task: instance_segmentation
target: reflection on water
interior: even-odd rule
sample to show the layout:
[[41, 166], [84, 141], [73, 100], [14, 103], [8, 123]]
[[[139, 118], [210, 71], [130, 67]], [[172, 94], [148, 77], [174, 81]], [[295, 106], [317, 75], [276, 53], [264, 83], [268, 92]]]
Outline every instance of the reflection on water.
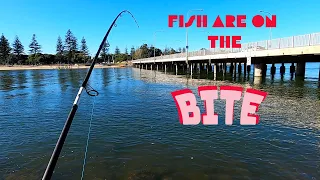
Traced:
[[[283, 81], [277, 73], [273, 79], [269, 76], [258, 81], [250, 74], [249, 76], [218, 73], [217, 81], [214, 81], [212, 75], [201, 74], [187, 80], [184, 75], [176, 76], [174, 72], [161, 72], [131, 68], [121, 69], [94, 69], [89, 82], [92, 87], [99, 91], [100, 95], [96, 98], [92, 129], [85, 174], [85, 179], [230, 179], [320, 179], [320, 157], [320, 94], [316, 79], [307, 77], [302, 82], [285, 74]], [[41, 178], [79, 87], [87, 70], [54, 70], [14, 71], [0, 72], [1, 101], [0, 122], [0, 179], [37, 179]], [[195, 93], [202, 111], [203, 105], [196, 92], [199, 85], [237, 85], [246, 88], [250, 87], [267, 91], [269, 95], [258, 110], [262, 122], [257, 126], [239, 126], [241, 102], [235, 102], [235, 126], [224, 126], [225, 101], [219, 100], [215, 103], [215, 110], [219, 115], [219, 126], [183, 126], [179, 124], [176, 107], [170, 92], [184, 88], [189, 88]], [[53, 179], [80, 179], [88, 127], [93, 99], [83, 93], [79, 107], [57, 165]]]
[[76, 69], [67, 71], [68, 72], [68, 76], [70, 79], [72, 87], [80, 87], [81, 83], [80, 85], [81, 82], [79, 81], [83, 80], [81, 78], [81, 74], [79, 73], [83, 72], [83, 71]]
[[18, 87], [19, 89], [23, 89], [27, 87], [23, 85], [26, 83], [27, 83], [26, 73], [25, 75], [24, 72], [18, 71], [17, 80]]
[[62, 70], [58, 71], [59, 86], [60, 85], [61, 87], [61, 91], [66, 91], [67, 87], [67, 83], [66, 85], [68, 78], [67, 80], [67, 76], [65, 70]]
[[[309, 123], [300, 121], [300, 119], [295, 118], [291, 119], [297, 121], [293, 122], [282, 122], [288, 125], [292, 123], [295, 125], [301, 125], [305, 127], [320, 129], [320, 100], [319, 95], [320, 89], [317, 88], [318, 82], [313, 80], [316, 78], [310, 78], [312, 81], [297, 79], [294, 81], [284, 81], [281, 76], [276, 79], [270, 80], [269, 76], [265, 77], [255, 77], [251, 74], [252, 78], [247, 81], [240, 80], [237, 78], [235, 79], [239, 81], [234, 81], [233, 74], [225, 74], [225, 81], [223, 81], [223, 74], [217, 74], [217, 81], [210, 79], [210, 73], [209, 78], [201, 79], [199, 77], [203, 77], [208, 74], [203, 75], [200, 73], [193, 75], [199, 79], [186, 79], [184, 75], [175, 76], [173, 72], [168, 72], [165, 75], [161, 72], [139, 69], [133, 69], [133, 75], [137, 78], [141, 79], [147, 82], [156, 82], [153, 78], [157, 77], [158, 83], [173, 84], [178, 84], [192, 89], [196, 92], [196, 87], [202, 85], [215, 85], [219, 86], [228, 84], [231, 85], [243, 86], [245, 88], [249, 87], [262, 90], [268, 92], [269, 96], [264, 104], [272, 109], [267, 109], [266, 112], [271, 111], [281, 114], [285, 114], [290, 117], [294, 116], [302, 118]], [[278, 100], [281, 97], [283, 101]]]
[[39, 70], [35, 71], [31, 71], [32, 73], [31, 78], [32, 76], [32, 82], [33, 80], [32, 84], [36, 89], [42, 87], [40, 86], [44, 86], [44, 77], [43, 70]]
[[9, 90], [11, 89], [14, 82], [13, 77], [11, 74], [11, 72], [5, 72], [0, 74], [2, 75], [0, 76], [1, 80], [1, 89], [4, 90]]
[[105, 77], [110, 77], [110, 70], [108, 69], [102, 69], [101, 78], [103, 81], [103, 86], [106, 87], [109, 83], [109, 79]]

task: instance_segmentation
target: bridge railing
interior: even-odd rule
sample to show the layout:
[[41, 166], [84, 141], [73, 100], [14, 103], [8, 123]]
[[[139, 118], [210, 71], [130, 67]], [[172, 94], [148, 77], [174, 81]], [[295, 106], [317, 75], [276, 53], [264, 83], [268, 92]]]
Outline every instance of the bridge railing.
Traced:
[[[319, 33], [315, 33], [288, 37], [269, 40], [254, 42], [249, 43], [245, 43], [241, 45], [241, 48], [220, 48], [206, 49], [190, 52], [188, 53], [188, 57], [200, 56], [220, 54], [236, 53], [241, 52], [245, 52], [249, 50], [256, 51], [270, 50], [275, 49], [279, 49], [310, 46], [320, 45], [320, 31]], [[166, 55], [160, 56], [141, 59], [135, 60], [132, 62], [137, 62], [150, 60], [173, 59], [186, 57], [186, 53], [178, 53], [176, 54]]]

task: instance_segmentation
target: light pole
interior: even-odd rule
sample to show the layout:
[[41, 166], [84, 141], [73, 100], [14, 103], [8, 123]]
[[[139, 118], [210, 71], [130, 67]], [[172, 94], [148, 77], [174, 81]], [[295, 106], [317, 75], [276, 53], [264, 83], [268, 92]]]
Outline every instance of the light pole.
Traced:
[[154, 46], [153, 44], [154, 48], [154, 62], [156, 58], [155, 57], [155, 47], [156, 37], [156, 33], [159, 32], [165, 32], [162, 30], [157, 30], [159, 31], [155, 31], [154, 34]]
[[[186, 27], [186, 59], [187, 69], [189, 69], [188, 58], [188, 27]], [[192, 9], [188, 11], [187, 14], [187, 19], [189, 19], [189, 13], [192, 11], [203, 11], [203, 9]]]
[[[261, 13], [265, 13], [270, 15], [272, 18], [272, 14], [271, 13], [266, 11], [260, 10]], [[271, 44], [272, 36], [272, 31], [270, 26], [270, 42]]]

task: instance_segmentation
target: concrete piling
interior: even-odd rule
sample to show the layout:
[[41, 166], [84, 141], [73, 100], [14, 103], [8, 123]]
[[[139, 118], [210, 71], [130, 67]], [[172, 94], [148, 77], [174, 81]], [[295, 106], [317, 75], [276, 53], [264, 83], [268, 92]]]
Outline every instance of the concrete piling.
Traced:
[[[135, 62], [132, 67], [141, 69], [161, 71], [167, 73], [167, 71], [174, 73], [174, 71], [177, 76], [180, 68], [181, 72], [185, 73], [192, 76], [195, 72], [201, 74], [201, 70], [207, 73], [207, 77], [211, 77], [211, 73], [212, 71], [214, 80], [216, 80], [219, 73], [222, 72], [223, 81], [227, 76], [225, 76], [227, 72], [227, 64], [225, 59], [213, 62], [209, 59], [193, 60], [193, 62], [189, 61], [191, 63], [186, 65], [185, 61], [173, 61], [171, 58], [169, 61], [159, 62]], [[280, 68], [281, 79], [283, 79], [286, 70], [284, 63], [290, 63], [290, 68], [291, 80], [298, 76], [303, 78], [305, 77], [306, 63], [307, 59], [301, 59], [302, 56], [295, 56], [293, 57], [280, 58], [272, 57], [274, 59], [267, 58], [258, 60], [255, 58], [253, 62], [254, 72], [253, 71], [254, 77], [265, 77], [267, 69], [267, 62], [271, 65], [270, 73], [273, 80], [277, 70], [275, 64], [276, 63], [281, 63]], [[248, 73], [248, 78], [250, 77], [251, 65], [248, 65], [246, 61], [241, 61], [244, 59], [239, 59], [229, 58], [228, 67], [229, 65], [228, 72], [233, 77], [232, 79], [236, 80], [236, 78], [246, 77]], [[320, 84], [320, 67], [319, 69], [319, 86]], [[245, 73], [242, 77], [240, 73]], [[259, 78], [256, 78], [257, 83]], [[290, 62], [290, 58], [293, 60]], [[244, 68], [242, 72], [242, 67]], [[314, 61], [314, 59], [311, 60]]]
[[232, 61], [230, 64], [229, 73], [233, 73], [233, 69], [234, 67]]
[[305, 69], [306, 63], [304, 62], [299, 62], [298, 64], [297, 62], [296, 72], [296, 76], [303, 77], [305, 76]]
[[260, 63], [261, 64], [254, 64], [254, 76], [257, 77], [262, 77], [263, 75], [263, 68], [264, 64]]
[[275, 75], [276, 72], [276, 68], [274, 63], [273, 62], [270, 70], [271, 75]]
[[206, 63], [206, 65], [205, 68], [206, 66], [207, 76], [209, 73], [209, 63]]
[[293, 62], [292, 65], [290, 67], [290, 73], [292, 73], [290, 74], [295, 73], [295, 67]]
[[318, 81], [318, 86], [320, 89], [320, 65], [319, 67], [319, 74], [318, 78], [319, 76]]
[[246, 66], [248, 74], [249, 75], [251, 71], [251, 65], [248, 65]]
[[280, 73], [281, 75], [285, 74], [285, 67], [283, 62], [282, 65], [280, 68]]
[[243, 68], [244, 66], [244, 76], [246, 76], [247, 72], [247, 63], [245, 61]]
[[239, 63], [238, 68], [238, 74], [241, 74], [242, 68], [241, 63]]
[[178, 73], [178, 64], [175, 64], [176, 70], [176, 76]]
[[266, 76], [267, 68], [267, 64], [264, 63], [263, 66], [263, 72], [262, 73], [264, 77]]
[[213, 79], [216, 80], [217, 73], [217, 69], [218, 69], [217, 63], [215, 63], [213, 67]]

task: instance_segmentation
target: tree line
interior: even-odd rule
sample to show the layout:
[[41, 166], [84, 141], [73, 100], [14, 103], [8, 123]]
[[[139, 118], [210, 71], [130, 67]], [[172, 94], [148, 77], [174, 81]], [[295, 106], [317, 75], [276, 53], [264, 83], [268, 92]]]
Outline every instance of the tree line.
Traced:
[[[90, 55], [85, 37], [82, 37], [79, 47], [78, 45], [78, 41], [70, 29], [66, 33], [64, 41], [62, 40], [61, 36], [58, 36], [56, 44], [56, 54], [48, 54], [42, 53], [41, 46], [38, 42], [35, 34], [32, 35], [31, 41], [29, 45], [28, 53], [25, 53], [25, 49], [18, 36], [16, 36], [11, 46], [7, 38], [2, 34], [0, 38], [0, 64], [12, 65], [15, 64], [28, 64], [32, 65], [45, 64], [56, 64], [60, 63], [64, 64], [89, 63], [92, 58]], [[120, 50], [117, 45], [115, 48], [115, 52], [110, 54], [109, 49], [110, 44], [106, 41], [103, 46], [100, 54], [98, 59], [98, 63], [105, 62], [119, 62], [131, 60], [135, 59], [146, 58], [156, 56], [166, 55], [178, 53], [185, 52], [185, 48], [179, 48], [175, 50], [167, 47], [163, 50], [144, 44], [139, 47], [132, 46], [129, 53], [127, 46], [122, 54]]]

